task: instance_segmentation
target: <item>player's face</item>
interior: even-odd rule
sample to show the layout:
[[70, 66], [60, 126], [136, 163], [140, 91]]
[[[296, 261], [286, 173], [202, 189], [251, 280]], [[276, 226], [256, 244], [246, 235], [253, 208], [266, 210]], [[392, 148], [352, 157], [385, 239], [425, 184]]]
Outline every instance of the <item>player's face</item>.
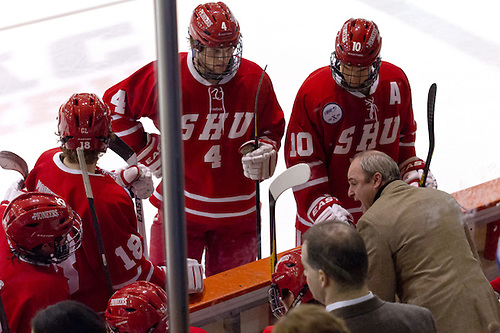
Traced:
[[202, 70], [208, 73], [215, 74], [217, 75], [226, 72], [230, 61], [233, 55], [234, 47], [212, 48], [205, 47], [198, 53], [198, 60], [200, 63]]
[[350, 87], [354, 88], [358, 87], [370, 77], [371, 71], [372, 66], [361, 67], [348, 65], [341, 63], [340, 66], [340, 70], [346, 82]]
[[284, 304], [287, 311], [289, 311], [293, 302], [295, 298], [295, 297], [294, 293], [290, 291], [288, 294], [281, 299], [283, 303]]
[[61, 247], [66, 243], [67, 239], [67, 235], [63, 235], [65, 236], [61, 236], [56, 239], [53, 244], [49, 243], [44, 243], [41, 249], [43, 254], [49, 257], [53, 254], [55, 253], [55, 248], [58, 247], [60, 248]]
[[363, 214], [371, 206], [378, 190], [377, 183], [374, 176], [367, 180], [364, 172], [361, 167], [359, 162], [359, 158], [355, 158], [352, 162], [349, 168], [348, 173], [348, 180], [349, 184], [348, 195], [354, 198], [355, 201], [361, 201], [361, 207]]
[[307, 283], [312, 294], [314, 298], [320, 302], [325, 303], [325, 298], [322, 291], [320, 274], [319, 270], [313, 269], [308, 263], [308, 256], [307, 241], [302, 245], [301, 259], [304, 269], [304, 274], [306, 277]]

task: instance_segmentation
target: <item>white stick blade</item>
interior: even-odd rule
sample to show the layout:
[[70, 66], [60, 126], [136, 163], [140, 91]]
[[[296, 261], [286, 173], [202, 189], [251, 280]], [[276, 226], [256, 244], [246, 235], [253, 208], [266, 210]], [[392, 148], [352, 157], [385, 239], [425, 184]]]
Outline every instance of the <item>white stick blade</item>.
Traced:
[[29, 170], [27, 164], [23, 158], [16, 154], [12, 152], [8, 151], [0, 151], [0, 167], [7, 170], [14, 170], [18, 172], [22, 175], [24, 179], [28, 176]]
[[301, 163], [291, 167], [284, 171], [273, 180], [269, 187], [269, 192], [276, 201], [280, 195], [286, 190], [295, 186], [300, 185], [308, 181], [311, 174], [311, 170], [308, 164]]

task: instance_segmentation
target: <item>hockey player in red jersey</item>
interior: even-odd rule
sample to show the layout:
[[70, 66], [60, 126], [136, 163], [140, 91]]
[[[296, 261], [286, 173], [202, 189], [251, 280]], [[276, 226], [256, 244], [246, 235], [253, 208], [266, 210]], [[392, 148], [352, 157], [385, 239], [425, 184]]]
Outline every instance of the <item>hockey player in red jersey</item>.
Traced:
[[0, 212], [3, 216], [0, 231], [0, 277], [1, 287], [0, 294], [7, 318], [10, 331], [20, 333], [31, 333], [30, 321], [38, 311], [48, 306], [69, 298], [69, 293], [67, 281], [61, 270], [57, 265], [68, 258], [80, 244], [81, 236], [81, 222], [79, 217], [66, 203], [63, 199], [52, 194], [32, 192], [24, 193], [18, 191], [18, 196], [13, 198], [11, 202], [3, 201], [0, 207]]
[[[312, 224], [335, 217], [344, 221], [356, 221], [361, 214], [360, 205], [347, 195], [348, 185], [346, 178], [350, 160], [356, 152], [372, 149], [380, 150], [388, 154], [399, 164], [403, 180], [417, 186], [424, 168], [424, 161], [417, 157], [414, 146], [416, 127], [413, 113], [410, 87], [406, 76], [400, 68], [381, 60], [380, 54], [381, 44], [381, 37], [377, 26], [374, 22], [363, 19], [348, 19], [336, 36], [335, 49], [331, 56], [330, 65], [317, 69], [303, 83], [297, 94], [288, 126], [285, 144], [285, 159], [288, 167], [300, 163], [309, 163], [312, 173], [310, 180], [305, 184], [293, 190], [297, 204], [297, 245], [302, 244], [301, 236]], [[438, 187], [434, 177], [430, 171], [427, 177], [427, 187]]]
[[[26, 180], [28, 190], [56, 193], [65, 199], [81, 217], [83, 222], [83, 236], [82, 247], [62, 265], [65, 274], [68, 279], [72, 299], [85, 304], [98, 312], [104, 312], [109, 296], [104, 271], [101, 262], [89, 204], [86, 195], [76, 152], [76, 148], [83, 147], [93, 195], [95, 207], [113, 287], [116, 290], [129, 283], [138, 280], [147, 280], [164, 287], [166, 278], [164, 270], [154, 265], [143, 256], [142, 239], [137, 230], [137, 221], [132, 200], [128, 192], [120, 184], [135, 184], [131, 187], [135, 194], [147, 192], [143, 187], [150, 187], [152, 192], [153, 186], [148, 168], [131, 166], [116, 175], [101, 169], [96, 165], [100, 155], [105, 152], [112, 134], [111, 129], [111, 114], [108, 108], [95, 94], [79, 93], [71, 96], [59, 109], [58, 122], [58, 133], [62, 147], [48, 150], [41, 155]], [[201, 290], [193, 287], [196, 281], [201, 288], [203, 284], [200, 264], [187, 268], [197, 270], [198, 280], [190, 281], [190, 292]]]
[[[242, 156], [240, 152], [251, 146], [254, 133], [254, 114], [256, 94], [263, 71], [258, 65], [241, 57], [242, 45], [239, 24], [228, 7], [221, 2], [198, 5], [193, 12], [189, 28], [191, 52], [179, 54], [182, 90], [182, 134], [184, 154], [185, 193], [188, 256], [200, 260], [206, 248], [206, 270], [207, 276], [253, 261], [257, 257], [256, 240], [256, 195], [255, 180], [263, 180], [272, 176], [285, 124], [283, 112], [276, 98], [270, 78], [265, 73], [258, 97], [257, 120], [259, 148]], [[144, 117], [151, 118], [158, 129], [157, 81], [155, 70], [156, 62], [152, 62], [106, 91], [103, 98], [113, 112], [113, 130], [138, 153], [139, 161], [150, 167], [157, 177], [161, 172], [159, 138], [157, 134], [145, 132], [140, 119]], [[156, 219], [152, 226], [150, 258], [157, 263], [164, 263], [164, 241], [161, 220]], [[161, 207], [161, 184], [149, 200], [157, 207]]]

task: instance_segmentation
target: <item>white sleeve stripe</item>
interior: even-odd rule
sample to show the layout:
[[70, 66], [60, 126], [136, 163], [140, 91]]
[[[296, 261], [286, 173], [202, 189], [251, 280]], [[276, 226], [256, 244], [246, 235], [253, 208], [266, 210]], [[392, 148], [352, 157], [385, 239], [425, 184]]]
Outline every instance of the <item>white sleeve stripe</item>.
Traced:
[[116, 135], [120, 137], [125, 136], [126, 136], [135, 132], [143, 128], [142, 124], [138, 124], [132, 127], [127, 130], [122, 131], [118, 132], [115, 132]]
[[413, 142], [409, 143], [405, 143], [401, 142], [399, 144], [400, 148], [401, 146], [406, 147], [410, 147], [415, 146], [415, 143]]
[[113, 289], [116, 290], [120, 289], [129, 284], [133, 282], [137, 281], [142, 272], [142, 270], [141, 266], [138, 266], [137, 273], [136, 275], [129, 280], [120, 284], [113, 285]]
[[192, 199], [205, 202], [217, 202], [215, 203], [224, 202], [229, 202], [246, 201], [251, 199], [255, 197], [256, 193], [255, 191], [250, 194], [230, 197], [215, 198], [211, 198], [191, 193], [185, 190], [184, 192], [185, 196], [191, 199]]
[[305, 219], [298, 214], [296, 215], [297, 217], [299, 222], [304, 225], [309, 227], [313, 226], [313, 223], [308, 220]]
[[293, 191], [299, 191], [304, 189], [307, 188], [318, 185], [319, 184], [327, 183], [329, 179], [327, 178], [329, 177], [321, 177], [323, 178], [318, 178], [307, 182], [301, 185], [300, 185], [293, 187]]
[[311, 168], [315, 166], [321, 165], [324, 163], [321, 161], [317, 161], [315, 162], [307, 163]]
[[255, 211], [256, 211], [256, 206], [253, 206], [253, 207], [247, 210], [239, 212], [225, 213], [212, 213], [197, 211], [192, 209], [186, 208], [185, 209], [186, 212], [194, 215], [212, 218], [223, 218], [238, 217], [247, 215]]

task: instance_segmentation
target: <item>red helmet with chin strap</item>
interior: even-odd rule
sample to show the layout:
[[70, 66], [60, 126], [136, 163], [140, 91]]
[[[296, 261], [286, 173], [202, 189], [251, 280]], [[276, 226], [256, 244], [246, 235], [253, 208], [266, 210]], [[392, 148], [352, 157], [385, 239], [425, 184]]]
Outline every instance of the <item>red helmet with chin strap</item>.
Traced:
[[371, 65], [379, 56], [381, 48], [381, 37], [377, 26], [374, 22], [363, 19], [355, 19], [351, 18], [345, 22], [341, 30], [337, 33], [335, 45], [335, 50], [337, 58], [343, 63], [349, 65], [362, 67]]
[[[377, 78], [381, 63], [380, 53], [382, 40], [377, 26], [374, 22], [363, 19], [351, 19], [345, 22], [340, 31], [336, 34], [335, 51], [331, 53], [330, 66], [332, 75], [336, 83], [348, 91], [364, 91], [368, 89], [373, 85]], [[352, 69], [352, 68], [367, 67], [367, 74], [362, 74]], [[345, 65], [353, 67], [348, 69]], [[359, 82], [353, 85], [352, 82]]]
[[94, 150], [103, 152], [107, 149], [109, 141], [108, 137], [111, 130], [111, 113], [109, 109], [100, 99], [96, 94], [90, 93], [78, 93], [73, 95], [59, 108], [58, 123], [58, 133], [61, 138], [63, 147], [73, 150], [81, 146], [84, 150]]
[[238, 22], [226, 4], [222, 2], [213, 2], [204, 4], [198, 5], [193, 12], [190, 23], [189, 29], [189, 33], [193, 39], [199, 42], [206, 47], [226, 47], [235, 46], [239, 43], [240, 37], [240, 28]]
[[[39, 261], [44, 263], [53, 262], [58, 263], [66, 259], [79, 247], [81, 239], [81, 222], [80, 218], [66, 203], [62, 198], [48, 193], [32, 192], [28, 192], [18, 196], [10, 202], [4, 212], [2, 221], [5, 232], [10, 245], [16, 253], [35, 261]], [[32, 251], [35, 247], [48, 243], [54, 245], [54, 252], [50, 257], [42, 258], [36, 253]], [[64, 238], [69, 234], [70, 237]]]
[[167, 311], [168, 300], [166, 292], [160, 287], [148, 281], [136, 281], [126, 286], [115, 292], [108, 302], [107, 308], [105, 314], [108, 330], [118, 333], [156, 333], [164, 333], [168, 331], [168, 309]]
[[271, 296], [270, 302], [273, 313], [278, 318], [284, 315], [288, 310], [282, 301], [288, 293], [292, 292], [294, 296], [294, 299], [290, 308], [294, 307], [301, 303], [306, 303], [313, 300], [313, 296], [308, 287], [306, 278], [304, 274], [304, 268], [301, 261], [301, 249], [300, 248], [291, 251], [280, 258], [276, 265], [275, 273], [272, 274], [272, 284], [270, 292]]

